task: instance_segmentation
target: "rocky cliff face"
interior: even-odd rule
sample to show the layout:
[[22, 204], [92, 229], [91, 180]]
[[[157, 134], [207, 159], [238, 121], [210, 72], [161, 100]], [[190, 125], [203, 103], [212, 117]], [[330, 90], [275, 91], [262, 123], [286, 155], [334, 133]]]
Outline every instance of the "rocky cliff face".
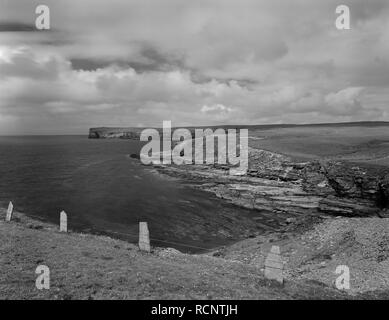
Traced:
[[142, 129], [138, 128], [118, 128], [104, 127], [101, 127], [97, 128], [90, 128], [89, 131], [89, 136], [87, 136], [91, 139], [107, 139], [112, 138], [131, 139], [135, 139], [139, 140], [140, 134]]
[[388, 208], [388, 191], [389, 169], [384, 167], [376, 167], [343, 162], [334, 162], [328, 161], [321, 164], [317, 163], [312, 167], [305, 172], [305, 188], [314, 192], [318, 192], [317, 185], [315, 187], [315, 181], [312, 176], [319, 176], [328, 187], [326, 191], [322, 194], [324, 198], [319, 205], [319, 209], [324, 212], [335, 213], [343, 215], [367, 215], [377, 213]]
[[198, 165], [176, 166], [158, 166], [159, 171], [177, 177], [181, 177], [202, 189], [213, 193], [217, 196], [239, 206], [271, 213], [275, 220], [285, 219], [307, 213], [317, 212], [340, 216], [357, 216], [386, 215], [389, 204], [389, 168], [381, 167], [363, 166], [345, 162], [319, 161], [300, 163], [295, 163], [288, 157], [264, 150], [250, 149], [249, 158], [249, 169], [246, 176], [234, 176], [228, 175], [228, 167], [218, 165], [212, 166]]

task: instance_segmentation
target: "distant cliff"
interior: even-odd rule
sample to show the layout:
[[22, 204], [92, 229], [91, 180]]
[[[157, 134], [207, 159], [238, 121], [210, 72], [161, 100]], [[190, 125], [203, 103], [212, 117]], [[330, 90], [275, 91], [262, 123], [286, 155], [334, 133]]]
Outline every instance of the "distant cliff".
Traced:
[[[251, 130], [251, 131], [256, 130], [279, 129], [286, 128], [306, 128], [311, 127], [315, 128], [326, 127], [332, 128], [337, 127], [385, 127], [389, 126], [389, 122], [370, 121], [370, 122], [365, 122], [334, 123], [308, 124], [280, 124], [258, 125], [223, 125], [222, 127], [218, 126], [200, 126], [195, 128], [202, 129], [210, 128], [213, 129], [222, 128], [226, 130], [229, 129], [237, 129], [237, 130], [245, 128]], [[123, 127], [98, 127], [89, 129], [89, 138], [94, 139], [120, 138], [125, 139], [139, 139], [141, 131], [145, 128]], [[194, 135], [195, 127], [186, 127]], [[180, 127], [173, 127], [172, 130], [173, 130]], [[162, 131], [160, 128], [156, 130]]]
[[[146, 128], [121, 127], [100, 127], [96, 128], [89, 128], [89, 139], [108, 139], [112, 138], [127, 139], [134, 139], [139, 140], [141, 132]], [[188, 129], [191, 133], [193, 137], [195, 133], [195, 127], [189, 127], [185, 129]], [[215, 131], [216, 127], [214, 126], [210, 126], [208, 127], [198, 127], [204, 129], [209, 128]], [[224, 129], [233, 128], [239, 129], [239, 126], [225, 126]], [[162, 128], [153, 128], [158, 131], [161, 136], [162, 134]], [[171, 130], [173, 131], [179, 127], [172, 127]]]
[[128, 128], [122, 127], [123, 128], [117, 127], [99, 127], [97, 128], [90, 128], [89, 131], [89, 138], [92, 139], [107, 139], [112, 138], [131, 139], [135, 139], [139, 140], [140, 134], [142, 130], [142, 128], [132, 128], [126, 127]]

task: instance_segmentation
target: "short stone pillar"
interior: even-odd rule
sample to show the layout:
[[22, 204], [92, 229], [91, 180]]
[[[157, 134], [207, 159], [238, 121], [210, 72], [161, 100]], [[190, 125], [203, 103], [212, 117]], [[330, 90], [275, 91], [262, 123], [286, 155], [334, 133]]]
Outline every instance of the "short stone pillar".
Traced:
[[148, 226], [147, 222], [140, 222], [139, 225], [139, 249], [142, 251], [150, 252], [151, 251], [150, 244], [150, 240]]
[[60, 232], [67, 232], [67, 214], [63, 211], [61, 211], [60, 216]]
[[10, 200], [6, 215], [6, 219], [4, 220], [8, 221], [11, 221], [13, 212], [13, 208], [14, 208], [12, 203]]
[[279, 246], [272, 246], [272, 247], [265, 261], [265, 278], [269, 279], [270, 280], [274, 280], [282, 284], [284, 280], [283, 275], [283, 264], [280, 253], [280, 249]]

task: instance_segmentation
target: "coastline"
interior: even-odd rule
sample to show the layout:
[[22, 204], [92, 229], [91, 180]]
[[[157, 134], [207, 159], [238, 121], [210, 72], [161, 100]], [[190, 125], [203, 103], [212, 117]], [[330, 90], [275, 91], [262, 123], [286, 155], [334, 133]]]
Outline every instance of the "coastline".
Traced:
[[285, 225], [287, 219], [296, 220], [307, 214], [354, 217], [378, 216], [383, 217], [389, 216], [386, 206], [389, 199], [389, 168], [368, 164], [329, 160], [315, 160], [303, 162], [296, 162], [290, 157], [277, 153], [259, 149], [249, 148], [249, 166], [247, 174], [243, 176], [228, 175], [229, 165], [151, 165], [158, 173], [180, 180], [184, 183], [211, 193], [230, 203], [243, 208], [259, 211], [265, 215], [272, 215], [275, 220]]
[[[253, 218], [267, 230], [260, 234], [247, 234], [246, 238], [206, 253], [186, 254], [175, 249], [154, 247], [150, 254], [140, 252], [137, 246], [128, 242], [106, 236], [72, 232], [60, 233], [57, 226], [30, 218], [16, 211], [14, 220], [8, 223], [1, 219], [1, 253], [6, 267], [0, 279], [2, 298], [87, 299], [265, 299], [389, 299], [389, 221], [386, 206], [388, 191], [388, 168], [365, 164], [330, 160], [297, 161], [286, 155], [265, 150], [250, 148], [248, 173], [244, 176], [228, 176], [228, 166], [217, 165], [209, 166], [175, 166], [153, 165], [149, 166], [150, 171], [168, 178], [176, 179], [188, 186], [206, 191], [233, 205], [251, 210], [255, 214]], [[280, 287], [264, 279], [264, 261], [272, 245], [280, 246], [284, 269], [285, 285]], [[41, 264], [49, 265], [53, 279], [53, 288], [47, 291], [39, 291], [34, 286], [36, 266]], [[351, 288], [345, 292], [336, 289], [336, 267], [343, 264], [350, 268]]]

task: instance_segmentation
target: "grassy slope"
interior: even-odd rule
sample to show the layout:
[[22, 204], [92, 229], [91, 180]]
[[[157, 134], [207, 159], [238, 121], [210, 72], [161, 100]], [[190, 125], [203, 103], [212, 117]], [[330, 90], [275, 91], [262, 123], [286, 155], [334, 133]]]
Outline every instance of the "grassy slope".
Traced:
[[224, 249], [220, 254], [225, 258], [243, 261], [247, 263], [263, 264], [264, 257], [272, 245], [276, 245], [280, 247], [284, 263], [284, 274], [287, 279], [300, 280], [305, 279], [324, 283], [329, 286], [333, 286], [337, 277], [336, 270], [337, 266], [344, 265], [348, 266], [350, 271], [350, 288], [348, 293], [361, 296], [359, 292], [364, 292], [364, 296], [379, 297], [383, 299], [389, 299], [389, 219], [371, 218], [324, 218], [312, 216], [313, 221], [305, 221], [290, 227], [295, 230], [284, 233], [273, 234], [269, 237], [259, 236], [253, 239], [243, 240]]
[[[262, 272], [258, 266], [206, 255], [188, 255], [171, 252], [167, 249], [157, 249], [151, 254], [139, 252], [136, 246], [123, 241], [111, 239], [107, 237], [73, 233], [64, 234], [57, 231], [57, 227], [44, 223], [31, 220], [23, 215], [17, 214], [14, 221], [9, 223], [0, 220], [0, 252], [2, 269], [0, 279], [0, 299], [119, 299], [150, 299], [154, 298], [171, 299], [277, 299], [300, 298], [345, 298], [341, 293], [317, 283], [288, 281], [283, 288], [271, 285], [263, 279]], [[35, 268], [41, 264], [49, 266], [51, 275], [51, 290], [36, 290], [35, 285]]]
[[363, 162], [367, 161], [376, 164], [389, 165], [389, 125], [385, 126], [347, 126], [343, 127], [337, 126], [312, 126], [270, 129], [266, 130], [258, 129], [249, 130], [249, 136], [255, 137], [264, 138], [260, 140], [254, 139], [250, 140], [250, 145], [256, 148], [263, 149], [291, 156], [301, 160], [308, 160], [318, 158], [336, 159]]

